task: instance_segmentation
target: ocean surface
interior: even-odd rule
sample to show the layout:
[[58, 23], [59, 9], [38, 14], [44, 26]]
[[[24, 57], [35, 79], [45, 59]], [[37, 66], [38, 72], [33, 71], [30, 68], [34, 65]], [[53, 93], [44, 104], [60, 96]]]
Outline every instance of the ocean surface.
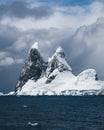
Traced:
[[47, 96], [37, 97], [24, 96], [20, 97], [10, 96], [6, 96], [4, 97], [0, 97], [0, 130], [104, 130], [104, 97], [75, 97], [69, 96], [63, 97], [65, 96], [55, 97], [49, 97]]

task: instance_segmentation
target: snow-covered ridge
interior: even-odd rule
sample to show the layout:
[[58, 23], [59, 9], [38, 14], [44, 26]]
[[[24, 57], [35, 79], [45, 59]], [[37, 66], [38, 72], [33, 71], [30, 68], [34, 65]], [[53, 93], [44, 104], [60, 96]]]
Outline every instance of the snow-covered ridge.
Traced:
[[76, 76], [72, 73], [72, 69], [66, 60], [64, 50], [60, 47], [58, 47], [54, 54], [53, 54], [51, 58], [49, 58], [48, 62], [45, 62], [42, 57], [38, 50], [37, 43], [35, 43], [31, 49], [29, 55], [28, 59], [27, 59], [24, 67], [21, 72], [19, 79], [17, 83], [16, 89], [15, 93], [18, 95], [82, 95], [80, 96], [87, 95], [97, 95], [104, 86], [104, 82], [99, 80], [95, 70], [93, 69], [91, 69], [85, 70], [78, 75]]

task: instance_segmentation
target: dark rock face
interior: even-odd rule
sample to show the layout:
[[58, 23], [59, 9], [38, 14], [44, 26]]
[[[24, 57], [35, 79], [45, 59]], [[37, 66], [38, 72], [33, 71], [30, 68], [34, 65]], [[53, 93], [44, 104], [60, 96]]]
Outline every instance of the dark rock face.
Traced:
[[53, 79], [54, 80], [56, 76], [57, 75], [53, 75], [49, 77], [48, 77], [46, 81], [46, 84], [51, 83]]
[[57, 68], [58, 68], [57, 59], [55, 58], [53, 59], [52, 60], [52, 61], [48, 63], [48, 67], [46, 73], [47, 73], [47, 77], [49, 77], [50, 74]]
[[98, 81], [99, 79], [97, 73], [95, 76], [95, 80]]
[[34, 79], [32, 80], [37, 81], [45, 70], [46, 70], [47, 64], [47, 63], [43, 61], [43, 59], [37, 49], [33, 48], [32, 48], [29, 54], [29, 56], [25, 63], [25, 64], [20, 74], [20, 77], [19, 77], [15, 91], [16, 92], [19, 90], [21, 90], [23, 85], [30, 79]]

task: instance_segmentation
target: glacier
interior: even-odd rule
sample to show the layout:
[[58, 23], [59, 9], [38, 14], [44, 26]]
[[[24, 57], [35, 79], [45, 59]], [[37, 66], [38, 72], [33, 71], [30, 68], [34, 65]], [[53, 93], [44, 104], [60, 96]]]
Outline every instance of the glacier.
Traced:
[[54, 54], [48, 60], [48, 62], [44, 61], [44, 60], [40, 53], [38, 49], [38, 43], [36, 42], [32, 47], [30, 50], [29, 55], [21, 72], [15, 89], [15, 94], [18, 95], [30, 95], [34, 96], [41, 95], [70, 95], [75, 96], [94, 95], [103, 95], [100, 93], [104, 90], [101, 88], [104, 88], [104, 81], [99, 80], [95, 69], [89, 69], [85, 70], [76, 76], [73, 73], [71, 66], [67, 63], [64, 51], [62, 47], [58, 47]]

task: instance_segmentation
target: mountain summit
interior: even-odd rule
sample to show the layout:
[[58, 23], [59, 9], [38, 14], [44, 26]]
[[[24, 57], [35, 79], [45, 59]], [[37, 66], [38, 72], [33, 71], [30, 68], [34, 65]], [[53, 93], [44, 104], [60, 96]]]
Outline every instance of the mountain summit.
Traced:
[[50, 59], [49, 57], [48, 64], [46, 71], [46, 75], [47, 79], [46, 82], [48, 83], [52, 81], [58, 74], [65, 71], [69, 71], [72, 72], [72, 69], [71, 68], [66, 61], [65, 56], [65, 54], [62, 48], [60, 47], [58, 47], [56, 51], [52, 56]]
[[38, 42], [36, 42], [32, 45], [31, 49], [37, 49], [38, 51]]
[[35, 80], [33, 81], [37, 81], [45, 70], [47, 65], [46, 64], [46, 63], [43, 59], [38, 50], [38, 43], [36, 43], [38, 42], [34, 43], [30, 50], [28, 58], [26, 61], [24, 66], [20, 74], [20, 76], [17, 83], [16, 88], [16, 92], [21, 90], [23, 85], [30, 79]]
[[29, 54], [28, 59], [27, 59], [23, 68], [21, 72], [16, 86], [15, 93], [18, 95], [97, 95], [97, 94], [104, 85], [104, 82], [99, 80], [98, 79], [96, 72], [94, 69], [91, 69], [85, 70], [78, 75], [76, 76], [72, 73], [72, 69], [66, 60], [64, 50], [63, 51], [62, 47], [58, 47], [54, 54], [53, 54], [51, 58], [49, 58], [48, 62], [45, 62], [42, 57], [39, 51], [38, 50], [38, 43], [35, 43], [31, 48]]

